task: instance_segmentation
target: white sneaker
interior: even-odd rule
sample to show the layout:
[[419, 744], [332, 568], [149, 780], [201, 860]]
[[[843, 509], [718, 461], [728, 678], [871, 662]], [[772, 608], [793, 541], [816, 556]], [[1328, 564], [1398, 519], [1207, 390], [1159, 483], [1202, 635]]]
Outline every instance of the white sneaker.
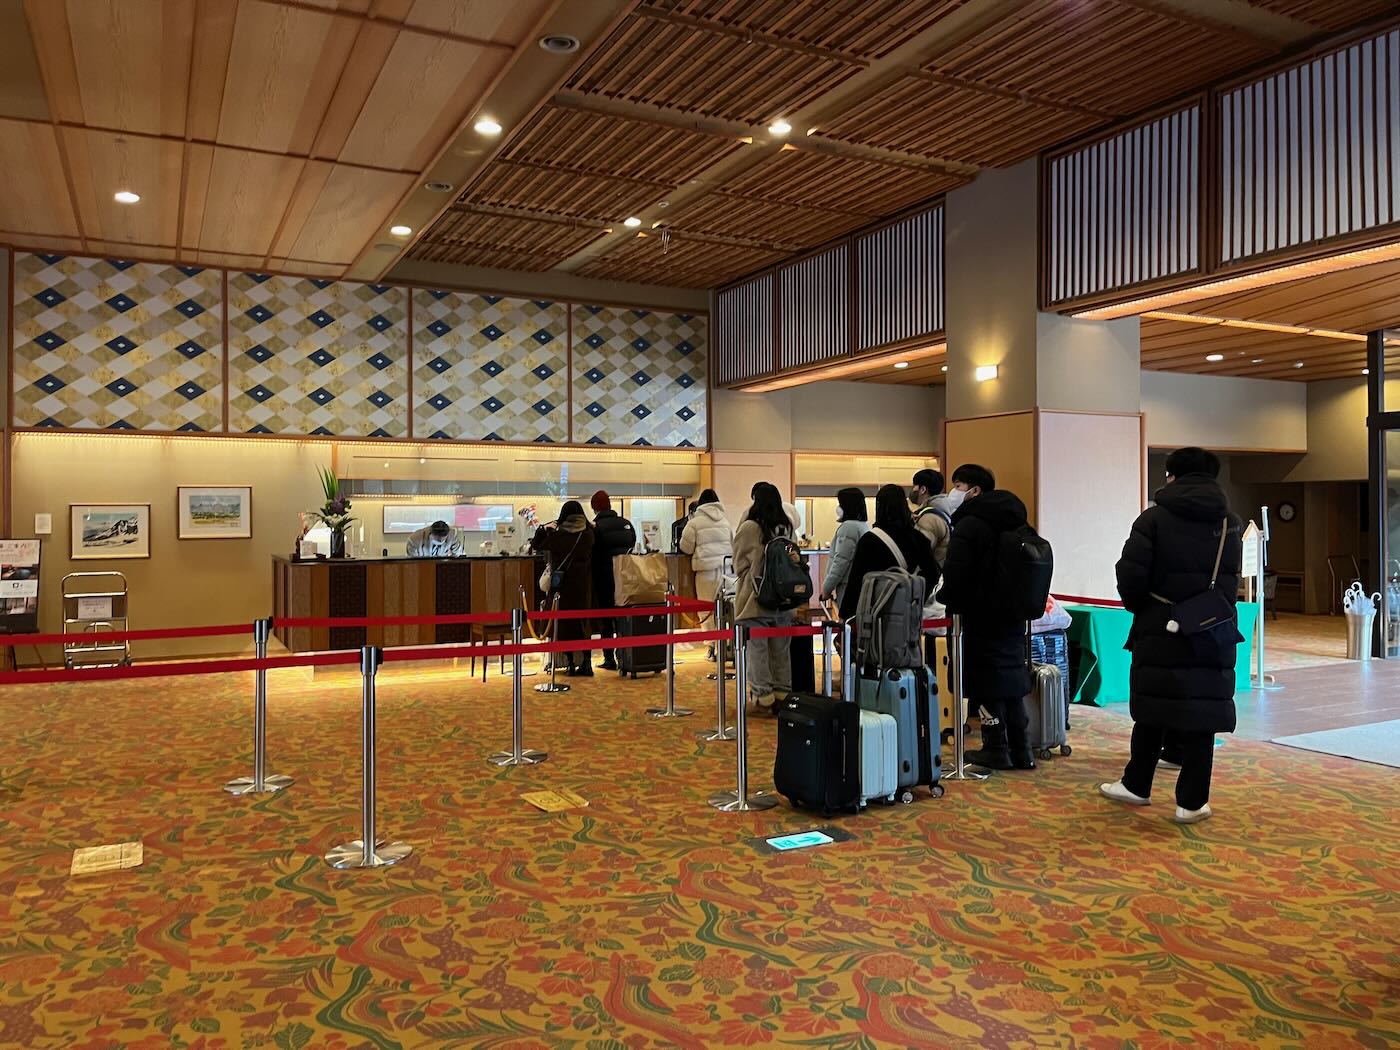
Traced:
[[1159, 768], [1175, 770], [1179, 770], [1182, 768], [1180, 763], [1161, 758], [1158, 763]]
[[1180, 806], [1176, 807], [1172, 820], [1179, 824], [1194, 824], [1205, 820], [1212, 816], [1212, 811], [1208, 803], [1195, 810], [1188, 810]]
[[1136, 806], [1145, 806], [1150, 805], [1150, 799], [1136, 795], [1130, 791], [1120, 782], [1099, 784], [1099, 793], [1108, 799]]

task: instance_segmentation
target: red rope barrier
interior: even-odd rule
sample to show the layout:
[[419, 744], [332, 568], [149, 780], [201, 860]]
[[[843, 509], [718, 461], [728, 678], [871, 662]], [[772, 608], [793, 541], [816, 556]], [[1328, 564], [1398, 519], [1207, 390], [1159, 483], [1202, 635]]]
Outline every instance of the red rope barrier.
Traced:
[[1056, 600], [1064, 604], [1075, 604], [1114, 608], [1123, 608], [1124, 604], [1121, 600], [1069, 595], [1052, 595]]
[[821, 627], [803, 626], [781, 627], [756, 627], [749, 630], [749, 638], [782, 638], [811, 637], [820, 635], [824, 632]]
[[165, 628], [61, 634], [0, 635], [0, 648], [13, 647], [20, 645], [70, 644], [81, 644], [196, 637], [211, 637], [237, 635], [247, 635], [251, 639], [253, 628], [251, 623], [199, 627]]
[[604, 647], [611, 649], [630, 648], [690, 642], [705, 642], [732, 638], [731, 633], [726, 631], [696, 631], [670, 635], [631, 636], [603, 639], [585, 639], [561, 642], [524, 643], [518, 646], [512, 643], [434, 647], [430, 650], [403, 648], [384, 650], [384, 662], [404, 662], [427, 659], [470, 658], [489, 658], [536, 654], [596, 651]]
[[951, 628], [951, 618], [938, 618], [936, 619], [928, 619], [921, 622], [922, 629], [927, 630], [942, 628]]

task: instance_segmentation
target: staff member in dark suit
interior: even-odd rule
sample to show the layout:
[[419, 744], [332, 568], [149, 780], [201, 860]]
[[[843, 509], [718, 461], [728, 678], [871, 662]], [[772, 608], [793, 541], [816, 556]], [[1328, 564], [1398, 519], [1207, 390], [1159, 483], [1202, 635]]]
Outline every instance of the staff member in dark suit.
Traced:
[[[599, 489], [591, 498], [590, 505], [595, 515], [594, 524], [595, 537], [592, 558], [593, 603], [595, 608], [609, 608], [614, 606], [615, 587], [613, 561], [615, 556], [632, 552], [636, 545], [636, 533], [632, 522], [612, 509], [609, 494]], [[616, 634], [616, 620], [610, 617], [595, 618], [594, 629], [601, 639], [613, 638]], [[606, 670], [617, 670], [613, 649], [604, 647], [601, 667]]]

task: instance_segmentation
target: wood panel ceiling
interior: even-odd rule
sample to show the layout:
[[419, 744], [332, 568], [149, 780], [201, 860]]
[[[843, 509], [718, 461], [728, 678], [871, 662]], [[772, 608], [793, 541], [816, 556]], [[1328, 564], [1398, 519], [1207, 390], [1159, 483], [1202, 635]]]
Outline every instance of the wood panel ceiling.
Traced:
[[[477, 209], [479, 233], [455, 211], [427, 230], [408, 254], [419, 261], [461, 261], [463, 243], [485, 244], [488, 216], [500, 249], [511, 249], [543, 215], [567, 230], [553, 259], [535, 255], [531, 267], [667, 285], [721, 283], [911, 206], [970, 180], [983, 166], [1008, 164], [1244, 70], [1322, 34], [1371, 17], [1388, 6], [1371, 0], [1339, 5], [1319, 0], [1239, 0], [1215, 5], [1183, 0], [643, 0], [590, 51], [530, 121], [514, 130], [461, 191], [456, 206]], [[792, 125], [786, 136], [768, 132], [779, 117]], [[621, 225], [629, 215], [642, 219], [640, 231]], [[670, 238], [639, 235], [666, 227]], [[597, 235], [581, 246], [583, 227]]]
[[1307, 381], [1360, 375], [1366, 362], [1366, 332], [1386, 328], [1400, 328], [1400, 261], [1396, 259], [1222, 295], [1207, 296], [1143, 316], [1141, 335], [1142, 360], [1144, 368], [1198, 373]]
[[[383, 277], [400, 257], [694, 287], [713, 286], [956, 187], [984, 166], [1012, 163], [1389, 9], [1378, 0], [1240, 0], [1214, 5], [1192, 0], [456, 0], [11, 0], [0, 5], [0, 240], [31, 247], [368, 278]], [[578, 37], [576, 54], [550, 54], [535, 44], [550, 32]], [[487, 139], [470, 128], [480, 115], [498, 119], [506, 133]], [[399, 221], [420, 232], [399, 244], [386, 232]], [[119, 188], [142, 194], [137, 206], [114, 203]], [[793, 125], [785, 136], [767, 130], [778, 117]], [[432, 180], [451, 184], [447, 195], [425, 189]], [[621, 225], [630, 214], [644, 220], [639, 231]]]

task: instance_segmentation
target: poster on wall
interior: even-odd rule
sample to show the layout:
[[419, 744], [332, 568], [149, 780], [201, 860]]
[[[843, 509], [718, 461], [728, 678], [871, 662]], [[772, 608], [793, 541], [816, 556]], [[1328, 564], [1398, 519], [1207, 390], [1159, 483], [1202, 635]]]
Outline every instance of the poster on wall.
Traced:
[[40, 550], [40, 541], [36, 539], [0, 540], [0, 634], [33, 633], [38, 631], [38, 610]]
[[77, 560], [145, 559], [150, 557], [150, 504], [116, 505], [70, 505], [70, 559]]
[[177, 539], [251, 539], [251, 486], [178, 486], [177, 491], [178, 523]]

